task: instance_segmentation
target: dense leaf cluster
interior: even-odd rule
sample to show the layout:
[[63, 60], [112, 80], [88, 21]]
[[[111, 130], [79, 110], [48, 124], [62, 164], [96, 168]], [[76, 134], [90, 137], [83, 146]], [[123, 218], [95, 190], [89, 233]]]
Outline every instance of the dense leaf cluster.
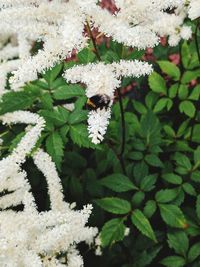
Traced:
[[[199, 110], [200, 88], [198, 82], [200, 78], [200, 66], [194, 40], [180, 45], [181, 52], [180, 64], [176, 65], [168, 60], [168, 54], [178, 52], [179, 47], [172, 49], [160, 46], [153, 51], [156, 59], [154, 66], [155, 70], [148, 79], [135, 79], [127, 78], [122, 80], [122, 89], [128, 86], [134, 88], [128, 93], [123, 95], [123, 104], [125, 120], [125, 151], [123, 155], [125, 166], [125, 173], [122, 167], [120, 154], [121, 140], [121, 117], [119, 103], [117, 96], [113, 108], [112, 117], [105, 140], [101, 145], [96, 146], [89, 141], [86, 121], [88, 112], [85, 106], [86, 101], [84, 85], [80, 84], [75, 85], [67, 84], [62, 77], [63, 70], [75, 64], [84, 64], [97, 61], [96, 56], [91, 47], [86, 48], [78, 54], [77, 62], [66, 62], [56, 66], [36, 81], [27, 84], [21, 92], [10, 92], [4, 95], [0, 104], [0, 114], [20, 110], [29, 110], [40, 114], [46, 120], [46, 127], [36, 147], [42, 147], [50, 154], [58, 169], [63, 183], [65, 196], [68, 201], [76, 201], [79, 207], [86, 203], [93, 203], [94, 209], [90, 223], [99, 227], [103, 250], [103, 255], [97, 258], [83, 246], [85, 266], [99, 266], [128, 267], [167, 266], [180, 267], [185, 266], [200, 267], [200, 124], [200, 114]], [[98, 47], [102, 60], [108, 63], [124, 59], [142, 58], [144, 51], [131, 51], [127, 48], [112, 41], [108, 47], [103, 43]], [[30, 157], [24, 167], [28, 172], [34, 195], [41, 210], [49, 209], [49, 202], [46, 196], [46, 185], [41, 175], [35, 168]], [[1, 147], [1, 157], [8, 155], [16, 146], [26, 132], [23, 125], [13, 125], [9, 127], [1, 125], [1, 137], [4, 141]], [[73, 111], [66, 110], [65, 105], [73, 102], [75, 106]], [[126, 227], [130, 228], [129, 236], [125, 236]]]

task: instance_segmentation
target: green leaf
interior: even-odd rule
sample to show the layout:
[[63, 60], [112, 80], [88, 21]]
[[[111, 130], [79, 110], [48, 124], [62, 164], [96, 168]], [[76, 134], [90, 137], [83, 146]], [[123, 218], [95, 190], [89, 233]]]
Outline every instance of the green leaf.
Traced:
[[185, 84], [186, 83], [192, 82], [191, 81], [196, 79], [199, 77], [200, 77], [200, 69], [196, 70], [190, 71], [187, 71], [185, 72], [182, 77], [181, 82], [181, 83]]
[[163, 168], [163, 164], [157, 155], [153, 154], [149, 155], [147, 155], [145, 156], [145, 160], [150, 166], [159, 167]]
[[185, 232], [183, 231], [175, 230], [177, 231], [172, 231], [167, 234], [169, 247], [174, 249], [176, 253], [182, 256], [186, 257], [187, 252], [189, 247], [189, 241], [187, 236]]
[[35, 91], [27, 89], [25, 91], [13, 92], [9, 92], [3, 95], [1, 99], [0, 108], [0, 115], [1, 115], [8, 112], [12, 112], [18, 110], [22, 110], [30, 108], [37, 99], [39, 95], [39, 92], [35, 90]]
[[159, 206], [161, 214], [162, 219], [164, 220], [166, 224], [172, 227], [181, 228], [185, 229], [186, 227], [187, 229], [188, 225], [182, 212], [179, 207], [176, 206], [171, 204], [159, 204]]
[[115, 173], [115, 174], [110, 175], [100, 180], [100, 184], [116, 192], [126, 192], [132, 190], [138, 190], [138, 188], [132, 183], [128, 177], [124, 175], [119, 173]]
[[180, 100], [185, 100], [188, 96], [189, 92], [188, 87], [187, 85], [181, 84], [179, 87], [178, 92], [178, 96]]
[[170, 85], [169, 92], [169, 97], [173, 99], [174, 98], [176, 97], [178, 91], [179, 85], [177, 82], [175, 85], [174, 83], [171, 87]]
[[105, 223], [100, 234], [102, 245], [104, 247], [112, 245], [118, 241], [119, 241], [123, 240], [125, 231], [125, 227], [123, 223], [123, 218], [116, 218], [110, 220]]
[[79, 85], [64, 85], [56, 89], [53, 93], [54, 98], [57, 100], [65, 100], [70, 99], [74, 97], [84, 96], [85, 94], [85, 90]]
[[70, 136], [73, 142], [81, 147], [92, 148], [96, 148], [97, 146], [95, 145], [89, 140], [88, 133], [86, 125], [82, 124], [75, 124], [70, 126]]
[[196, 172], [192, 172], [191, 179], [195, 182], [200, 183], [200, 171], [194, 171]]
[[71, 113], [69, 117], [69, 124], [76, 124], [87, 120], [87, 118], [88, 112], [84, 110], [75, 110], [72, 112]]
[[53, 132], [46, 140], [46, 148], [48, 153], [52, 158], [52, 159], [56, 164], [57, 167], [60, 171], [61, 167], [61, 164], [64, 153], [63, 151], [64, 149], [62, 138], [58, 132]]
[[199, 100], [200, 96], [200, 85], [197, 85], [192, 91], [188, 99], [193, 100], [197, 100], [195, 101]]
[[161, 261], [159, 262], [163, 265], [167, 267], [181, 267], [185, 266], [185, 259], [179, 256], [169, 256], [165, 258]]
[[199, 242], [195, 244], [190, 248], [188, 255], [188, 261], [191, 262], [195, 260], [196, 258], [200, 256], [200, 242]]
[[77, 56], [79, 60], [79, 62], [85, 64], [91, 62], [93, 62], [96, 56], [95, 55], [90, 49], [86, 48], [83, 49], [79, 52]]
[[155, 242], [157, 242], [156, 237], [148, 219], [146, 217], [140, 210], [136, 209], [132, 214], [131, 216], [131, 220], [134, 225], [135, 225], [140, 232], [151, 239]]
[[179, 109], [181, 113], [185, 113], [188, 117], [193, 118], [195, 114], [195, 111], [196, 109], [194, 105], [191, 101], [185, 100], [186, 101], [182, 101], [179, 106]]
[[45, 95], [44, 93], [40, 99], [41, 103], [41, 108], [44, 109], [52, 110], [53, 108], [53, 100], [50, 95], [49, 93], [45, 93]]
[[43, 76], [46, 81], [47, 81], [50, 86], [51, 86], [53, 81], [54, 81], [61, 71], [63, 67], [63, 66], [62, 62], [61, 64], [58, 64], [56, 65], [52, 68], [46, 71], [44, 75]]
[[200, 195], [198, 195], [196, 202], [196, 212], [199, 219], [200, 219]]
[[168, 110], [170, 110], [173, 104], [172, 100], [168, 98], [161, 98], [156, 104], [153, 110], [155, 113], [162, 111], [166, 106]]
[[176, 81], [178, 81], [180, 77], [180, 73], [181, 74], [179, 69], [175, 64], [168, 61], [157, 61], [157, 62], [159, 65], [162, 71], [168, 75]]
[[16, 148], [19, 143], [26, 133], [24, 131], [16, 135], [14, 139], [13, 139], [9, 145], [9, 147], [8, 151], [11, 152]]
[[188, 45], [186, 41], [185, 41], [182, 46], [181, 49], [181, 57], [183, 64], [183, 66], [187, 69], [189, 66], [189, 64], [191, 60], [190, 50]]
[[177, 153], [175, 154], [175, 158], [177, 165], [178, 165], [185, 168], [185, 169], [190, 170], [191, 170], [192, 166], [189, 158], [183, 154], [179, 153]]
[[160, 203], [166, 203], [170, 202], [176, 198], [178, 194], [179, 191], [175, 188], [176, 189], [163, 189], [157, 192], [155, 196], [156, 201]]
[[136, 254], [136, 257], [134, 257], [134, 261], [133, 265], [130, 266], [133, 267], [143, 267], [150, 266], [152, 262], [162, 248], [162, 246], [159, 246], [157, 245], [152, 247], [147, 250], [143, 250], [142, 252]]
[[106, 197], [101, 199], [95, 200], [95, 203], [103, 209], [114, 214], [126, 214], [130, 212], [131, 211], [131, 207], [130, 203], [126, 200], [120, 198], [114, 197]]
[[164, 180], [170, 183], [179, 185], [182, 184], [182, 180], [181, 176], [177, 175], [173, 173], [166, 173], [168, 174], [163, 174], [162, 177]]
[[143, 201], [145, 197], [145, 196], [144, 192], [140, 191], [137, 192], [133, 195], [132, 200], [131, 200], [134, 207], [139, 207]]
[[155, 185], [157, 179], [157, 175], [149, 175], [145, 177], [144, 177], [141, 182], [140, 185], [140, 189], [144, 191], [144, 192], [148, 192], [154, 189], [155, 188], [154, 184]]
[[153, 72], [149, 77], [149, 85], [153, 92], [160, 93], [166, 95], [167, 95], [167, 91], [166, 84], [165, 80], [163, 79], [161, 75], [160, 76], [157, 72]]
[[145, 205], [143, 212], [144, 214], [147, 218], [151, 218], [152, 216], [155, 212], [157, 208], [156, 203], [154, 200], [149, 200]]
[[138, 101], [134, 100], [133, 103], [133, 105], [136, 111], [141, 114], [146, 114], [147, 113], [147, 109], [146, 108], [143, 104]]
[[61, 107], [59, 108], [61, 109], [56, 109], [52, 111], [48, 110], [42, 110], [38, 113], [42, 116], [43, 116], [46, 122], [53, 123], [54, 125], [59, 127], [60, 126], [64, 125], [68, 120], [69, 112], [65, 109]]
[[194, 187], [189, 183], [185, 183], [181, 186], [183, 186], [184, 191], [188, 194], [192, 196], [196, 196], [196, 191]]

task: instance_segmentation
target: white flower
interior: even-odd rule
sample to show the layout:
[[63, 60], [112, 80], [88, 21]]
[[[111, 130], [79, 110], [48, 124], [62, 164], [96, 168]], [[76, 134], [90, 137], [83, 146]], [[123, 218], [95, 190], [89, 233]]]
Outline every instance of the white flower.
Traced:
[[108, 123], [109, 125], [109, 120], [111, 116], [111, 112], [110, 108], [106, 110], [105, 108], [101, 109], [100, 108], [94, 111], [90, 111], [88, 115], [88, 128], [89, 136], [94, 144], [97, 144], [101, 142], [102, 141], [107, 129]]
[[188, 13], [188, 15], [191, 20], [195, 20], [196, 18], [200, 17], [200, 1], [198, 0], [191, 0], [190, 3]]
[[185, 26], [184, 25], [181, 29], [180, 34], [181, 38], [185, 39], [186, 40], [190, 39], [192, 35], [192, 32], [191, 27]]
[[87, 87], [86, 90], [86, 95], [89, 99], [93, 96], [98, 94], [103, 95], [107, 95], [110, 99], [110, 103], [108, 108], [99, 109], [90, 111], [88, 115], [88, 128], [89, 136], [93, 143], [97, 144], [102, 141], [107, 129], [111, 115], [111, 110], [110, 108], [113, 102], [115, 90], [120, 86], [121, 81], [120, 81], [122, 77], [139, 77], [143, 75], [150, 74], [153, 68], [148, 63], [139, 61], [138, 60], [132, 61], [127, 61], [121, 60], [120, 62], [116, 62], [111, 64], [104, 64], [103, 62], [97, 63], [99, 64], [92, 63], [85, 65], [75, 66], [70, 69], [66, 70], [63, 76], [69, 82], [75, 83], [80, 82], [85, 83]]
[[[0, 192], [7, 190], [9, 194], [6, 193], [0, 197], [0, 266], [5, 267], [30, 267], [49, 267], [62, 266], [75, 267], [83, 267], [83, 261], [76, 248], [77, 243], [84, 241], [88, 244], [92, 243], [93, 239], [97, 234], [97, 229], [86, 226], [93, 207], [90, 205], [85, 206], [81, 211], [72, 210], [74, 206], [64, 202], [64, 197], [62, 191], [62, 186], [56, 168], [49, 155], [40, 149], [32, 152], [34, 161], [39, 170], [41, 171], [46, 179], [48, 187], [48, 192], [52, 210], [39, 213], [28, 181], [26, 172], [21, 169], [21, 165], [25, 162], [27, 156], [33, 149], [44, 128], [44, 120], [36, 114], [31, 113], [27, 111], [17, 111], [12, 113], [8, 113], [0, 117], [4, 124], [23, 123], [30, 125], [26, 129], [26, 133], [17, 146], [9, 156], [0, 161]], [[63, 259], [59, 260], [55, 255], [61, 252], [66, 253], [67, 261], [63, 266]], [[5, 210], [20, 204], [24, 205], [23, 211], [17, 212], [13, 210]]]

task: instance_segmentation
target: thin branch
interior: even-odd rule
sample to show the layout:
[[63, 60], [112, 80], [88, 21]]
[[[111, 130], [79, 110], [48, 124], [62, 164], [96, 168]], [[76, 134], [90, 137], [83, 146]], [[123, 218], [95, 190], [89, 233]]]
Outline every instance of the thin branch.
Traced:
[[91, 38], [95, 52], [96, 55], [99, 61], [101, 61], [101, 58], [99, 53], [98, 50], [95, 39], [91, 30], [90, 25], [88, 21], [88, 19], [86, 23], [87, 25], [87, 30], [90, 38]]
[[122, 100], [122, 96], [120, 90], [120, 88], [117, 88], [118, 95], [119, 99], [120, 110], [121, 114], [121, 120], [122, 134], [121, 147], [120, 152], [118, 156], [119, 156], [119, 158], [122, 168], [124, 174], [126, 175], [126, 173], [124, 161], [123, 156], [125, 148], [126, 134], [126, 129], [124, 113]]

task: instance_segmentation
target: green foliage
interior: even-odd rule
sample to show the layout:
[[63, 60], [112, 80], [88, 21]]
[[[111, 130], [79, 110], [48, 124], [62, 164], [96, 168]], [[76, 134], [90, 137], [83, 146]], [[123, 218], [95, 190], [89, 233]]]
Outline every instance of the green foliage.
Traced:
[[[98, 226], [104, 254], [99, 259], [92, 256], [86, 256], [99, 267], [143, 267], [147, 266], [200, 267], [200, 261], [200, 154], [200, 112], [199, 108], [200, 94], [200, 67], [194, 41], [181, 43], [181, 62], [176, 65], [167, 59], [172, 50], [161, 46], [157, 47], [154, 51], [155, 60], [154, 71], [148, 78], [122, 78], [121, 88], [133, 88], [126, 95], [122, 89], [125, 123], [125, 137], [124, 152], [121, 158], [121, 115], [117, 96], [112, 107], [112, 116], [104, 141], [98, 146], [93, 144], [88, 136], [85, 85], [68, 83], [62, 78], [63, 70], [78, 64], [86, 64], [90, 62], [97, 62], [97, 57], [92, 48], [92, 44], [78, 53], [76, 60], [59, 64], [49, 70], [37, 80], [28, 84], [19, 92], [10, 91], [3, 96], [0, 105], [0, 115], [18, 110], [28, 110], [42, 116], [47, 123], [37, 146], [47, 151], [54, 161], [59, 172], [67, 201], [77, 203], [78, 208], [88, 203], [93, 203], [94, 209], [88, 225]], [[132, 50], [111, 40], [109, 46], [104, 43], [98, 45], [98, 52], [105, 63], [117, 62], [121, 59], [141, 59], [145, 51]], [[25, 133], [26, 129], [24, 125], [1, 125], [1, 137], [3, 142], [0, 146], [1, 157], [5, 157], [13, 151]], [[40, 182], [40, 175], [34, 171], [33, 161], [29, 160], [26, 164], [26, 168], [30, 174], [31, 185], [34, 185], [33, 191], [36, 197], [40, 201], [41, 191], [46, 191], [46, 185]], [[74, 109], [67, 110], [67, 104], [74, 103]], [[130, 229], [130, 234], [126, 236], [126, 228]], [[179, 48], [174, 48], [173, 53], [177, 52]]]

